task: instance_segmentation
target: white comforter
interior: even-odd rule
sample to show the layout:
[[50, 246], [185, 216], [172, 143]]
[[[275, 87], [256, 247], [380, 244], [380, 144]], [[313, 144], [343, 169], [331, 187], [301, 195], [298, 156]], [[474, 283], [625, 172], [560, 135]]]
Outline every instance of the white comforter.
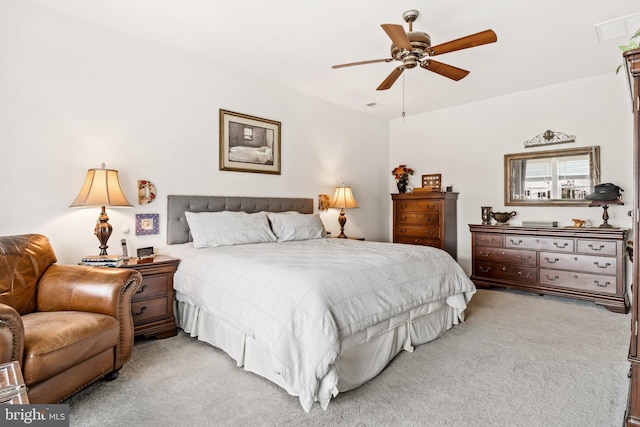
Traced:
[[295, 242], [267, 243], [196, 249], [190, 243], [172, 247], [171, 254], [182, 259], [174, 280], [176, 298], [204, 308], [253, 338], [272, 355], [272, 365], [297, 394], [304, 409], [309, 413], [319, 383], [339, 356], [341, 340], [372, 325], [423, 304], [446, 299], [450, 305], [461, 305], [460, 300], [468, 302], [476, 288], [458, 264], [444, 251], [428, 247], [329, 238]]

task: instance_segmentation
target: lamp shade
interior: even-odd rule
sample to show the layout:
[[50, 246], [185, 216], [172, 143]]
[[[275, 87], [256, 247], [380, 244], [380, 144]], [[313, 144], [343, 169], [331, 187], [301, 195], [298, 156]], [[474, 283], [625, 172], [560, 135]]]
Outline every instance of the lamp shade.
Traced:
[[113, 207], [132, 207], [124, 195], [119, 182], [117, 170], [105, 169], [103, 164], [101, 169], [89, 169], [86, 176], [84, 183], [79, 193], [75, 199], [69, 207], [100, 207], [104, 206]]
[[356, 202], [352, 192], [351, 187], [345, 187], [343, 184], [341, 187], [337, 187], [334, 195], [331, 201], [330, 206], [332, 208], [358, 208], [357, 202]]

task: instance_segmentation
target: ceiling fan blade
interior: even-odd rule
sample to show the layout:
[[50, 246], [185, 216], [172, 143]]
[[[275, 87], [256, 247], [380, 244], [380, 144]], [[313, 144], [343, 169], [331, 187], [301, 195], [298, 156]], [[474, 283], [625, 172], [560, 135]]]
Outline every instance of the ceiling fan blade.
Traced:
[[457, 39], [438, 45], [428, 48], [427, 52], [429, 56], [437, 55], [468, 48], [479, 46], [497, 41], [497, 36], [493, 30], [486, 30], [481, 32]]
[[427, 59], [420, 64], [421, 67], [456, 81], [460, 80], [468, 75], [469, 71], [433, 60]]
[[404, 65], [401, 65], [393, 70], [382, 83], [378, 86], [377, 90], [386, 90], [392, 87], [392, 86], [405, 69]]
[[383, 62], [389, 62], [393, 61], [393, 58], [385, 58], [387, 59], [383, 59], [369, 60], [363, 61], [350, 63], [335, 65], [334, 65], [330, 68], [335, 69], [346, 67], [361, 65]]
[[409, 39], [402, 25], [394, 24], [382, 24], [381, 26], [390, 38], [395, 45], [400, 48], [411, 51], [412, 47]]

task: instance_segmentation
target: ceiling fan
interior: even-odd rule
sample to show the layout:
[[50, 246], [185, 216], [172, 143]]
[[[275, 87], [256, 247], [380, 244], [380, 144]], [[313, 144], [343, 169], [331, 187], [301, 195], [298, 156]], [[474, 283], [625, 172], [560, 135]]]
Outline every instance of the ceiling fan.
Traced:
[[405, 69], [410, 69], [418, 66], [456, 81], [461, 79], [468, 75], [469, 71], [430, 59], [433, 56], [496, 42], [497, 36], [493, 30], [487, 30], [431, 47], [431, 40], [429, 34], [419, 31], [413, 31], [413, 23], [420, 13], [416, 10], [409, 10], [403, 13], [403, 18], [409, 25], [409, 32], [405, 32], [403, 25], [393, 24], [381, 24], [383, 29], [392, 41], [391, 50], [391, 58], [362, 61], [331, 66], [333, 69], [382, 62], [399, 61], [403, 63], [393, 70], [379, 86], [376, 90], [387, 90], [392, 86]]

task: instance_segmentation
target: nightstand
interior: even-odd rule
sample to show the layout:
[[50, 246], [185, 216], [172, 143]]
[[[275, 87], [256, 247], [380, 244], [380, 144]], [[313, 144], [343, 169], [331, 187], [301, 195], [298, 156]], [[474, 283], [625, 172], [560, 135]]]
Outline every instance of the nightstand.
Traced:
[[140, 272], [142, 276], [142, 282], [137, 291], [132, 298], [131, 306], [136, 336], [163, 338], [175, 336], [177, 331], [173, 309], [173, 276], [181, 260], [167, 256], [157, 255], [153, 258], [139, 259], [134, 257], [125, 262], [121, 268], [131, 268]]

